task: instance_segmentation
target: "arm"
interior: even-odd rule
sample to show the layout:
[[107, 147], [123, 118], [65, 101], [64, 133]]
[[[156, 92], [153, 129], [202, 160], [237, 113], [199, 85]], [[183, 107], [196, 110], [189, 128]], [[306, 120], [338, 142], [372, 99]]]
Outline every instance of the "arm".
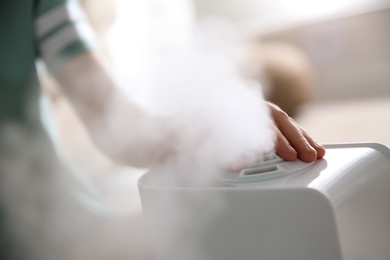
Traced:
[[[91, 137], [100, 149], [111, 157], [119, 162], [136, 166], [145, 167], [165, 161], [168, 157], [175, 157], [175, 145], [179, 136], [178, 131], [168, 118], [156, 117], [149, 114], [130, 101], [120, 89], [111, 75], [109, 69], [104, 66], [105, 62], [97, 53], [87, 51], [75, 57], [65, 64], [56, 77], [62, 87], [64, 92], [73, 104], [90, 133]], [[278, 155], [286, 160], [293, 160], [297, 158], [309, 162], [324, 157], [325, 149], [314, 141], [298, 124], [276, 105], [268, 103], [271, 115], [274, 121], [277, 139], [275, 150]]]
[[96, 39], [82, 10], [76, 1], [60, 0], [42, 0], [37, 3], [34, 16], [35, 22], [34, 38], [39, 56], [43, 59], [49, 70], [58, 82], [62, 90], [73, 105], [76, 112], [82, 120], [95, 144], [104, 152], [117, 161], [127, 164], [144, 167], [164, 160], [173, 153], [172, 146], [174, 136], [166, 124], [164, 119], [151, 116], [128, 99], [112, 76], [113, 75], [104, 64], [103, 56], [95, 50]]
[[[122, 163], [138, 166], [148, 166], [164, 161], [170, 157], [175, 156], [175, 145], [180, 137], [180, 131], [172, 119], [153, 116], [134, 104], [120, 89], [112, 76], [111, 72], [104, 66], [104, 62], [99, 54], [86, 47], [90, 41], [86, 22], [76, 22], [82, 18], [73, 4], [63, 4], [47, 10], [42, 7], [36, 22], [36, 37], [39, 42], [40, 54], [46, 62], [86, 126], [97, 146], [111, 157]], [[295, 159], [297, 152], [299, 158], [306, 160], [314, 160], [313, 151], [303, 149], [311, 139], [302, 132], [296, 124], [282, 113], [277, 107], [270, 105], [272, 114], [277, 127], [278, 141], [276, 150], [279, 155], [285, 159]], [[294, 147], [296, 153], [289, 148], [288, 143]], [[321, 150], [316, 157], [320, 158]], [[45, 2], [41, 1], [43, 7]]]
[[86, 51], [69, 60], [56, 75], [56, 79], [60, 84], [63, 91], [75, 108], [89, 132], [92, 139], [99, 148], [113, 159], [122, 163], [142, 167], [147, 167], [165, 160], [174, 154], [173, 145], [177, 137], [174, 133], [173, 126], [164, 118], [150, 115], [132, 102], [118, 86], [108, 68], [104, 66], [105, 62], [97, 52]]

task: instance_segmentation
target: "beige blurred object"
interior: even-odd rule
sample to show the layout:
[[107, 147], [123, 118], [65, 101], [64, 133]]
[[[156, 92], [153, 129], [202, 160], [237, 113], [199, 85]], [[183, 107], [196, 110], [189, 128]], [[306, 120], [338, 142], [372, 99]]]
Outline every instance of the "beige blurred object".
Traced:
[[312, 75], [309, 61], [305, 54], [293, 45], [280, 42], [265, 42], [263, 43], [253, 44], [249, 49], [249, 53], [248, 58], [249, 64], [260, 64], [257, 74], [257, 79], [265, 85], [265, 98], [278, 105], [287, 113], [291, 116], [295, 116], [301, 106], [312, 100]]

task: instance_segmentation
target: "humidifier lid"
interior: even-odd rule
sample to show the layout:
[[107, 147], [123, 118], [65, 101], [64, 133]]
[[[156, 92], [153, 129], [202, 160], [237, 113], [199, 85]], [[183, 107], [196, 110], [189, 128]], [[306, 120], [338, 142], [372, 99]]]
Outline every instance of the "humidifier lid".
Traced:
[[239, 171], [226, 171], [220, 172], [217, 176], [218, 180], [224, 183], [230, 184], [241, 183], [246, 183], [262, 181], [267, 180], [274, 179], [287, 176], [293, 174], [302, 172], [308, 169], [314, 162], [308, 163], [302, 161], [298, 159], [294, 161], [286, 161], [281, 158], [275, 154], [272, 154], [265, 156], [258, 160], [250, 166]]

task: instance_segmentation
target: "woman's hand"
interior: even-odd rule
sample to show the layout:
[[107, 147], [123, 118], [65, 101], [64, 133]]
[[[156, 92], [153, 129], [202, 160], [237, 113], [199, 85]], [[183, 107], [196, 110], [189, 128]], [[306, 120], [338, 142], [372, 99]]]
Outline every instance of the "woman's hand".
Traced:
[[275, 124], [276, 138], [277, 136], [275, 151], [277, 155], [286, 160], [294, 160], [298, 158], [306, 162], [311, 162], [317, 159], [321, 158], [325, 155], [325, 151], [324, 147], [317, 143], [307, 134], [305, 130], [301, 127], [290, 117], [282, 110], [277, 106], [273, 104], [268, 102], [269, 107], [271, 116]]

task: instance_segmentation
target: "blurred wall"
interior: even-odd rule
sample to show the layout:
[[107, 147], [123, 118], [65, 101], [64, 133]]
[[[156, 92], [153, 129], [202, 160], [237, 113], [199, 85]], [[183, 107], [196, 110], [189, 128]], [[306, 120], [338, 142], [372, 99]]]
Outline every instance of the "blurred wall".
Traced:
[[390, 95], [390, 8], [336, 19], [319, 22], [265, 34], [259, 36], [260, 41], [283, 41], [299, 47], [308, 55], [312, 63], [316, 81], [314, 93], [317, 99], [322, 100], [375, 96]]
[[315, 78], [313, 93], [316, 99], [321, 101], [337, 99], [371, 97], [386, 95], [390, 95], [390, 0], [329, 0], [325, 1], [287, 0], [264, 1], [260, 0], [195, 0], [197, 12], [200, 18], [211, 15], [217, 15], [232, 23], [242, 35], [253, 37], [256, 41], [265, 42], [277, 41], [291, 44], [301, 49], [308, 57], [312, 64]]

